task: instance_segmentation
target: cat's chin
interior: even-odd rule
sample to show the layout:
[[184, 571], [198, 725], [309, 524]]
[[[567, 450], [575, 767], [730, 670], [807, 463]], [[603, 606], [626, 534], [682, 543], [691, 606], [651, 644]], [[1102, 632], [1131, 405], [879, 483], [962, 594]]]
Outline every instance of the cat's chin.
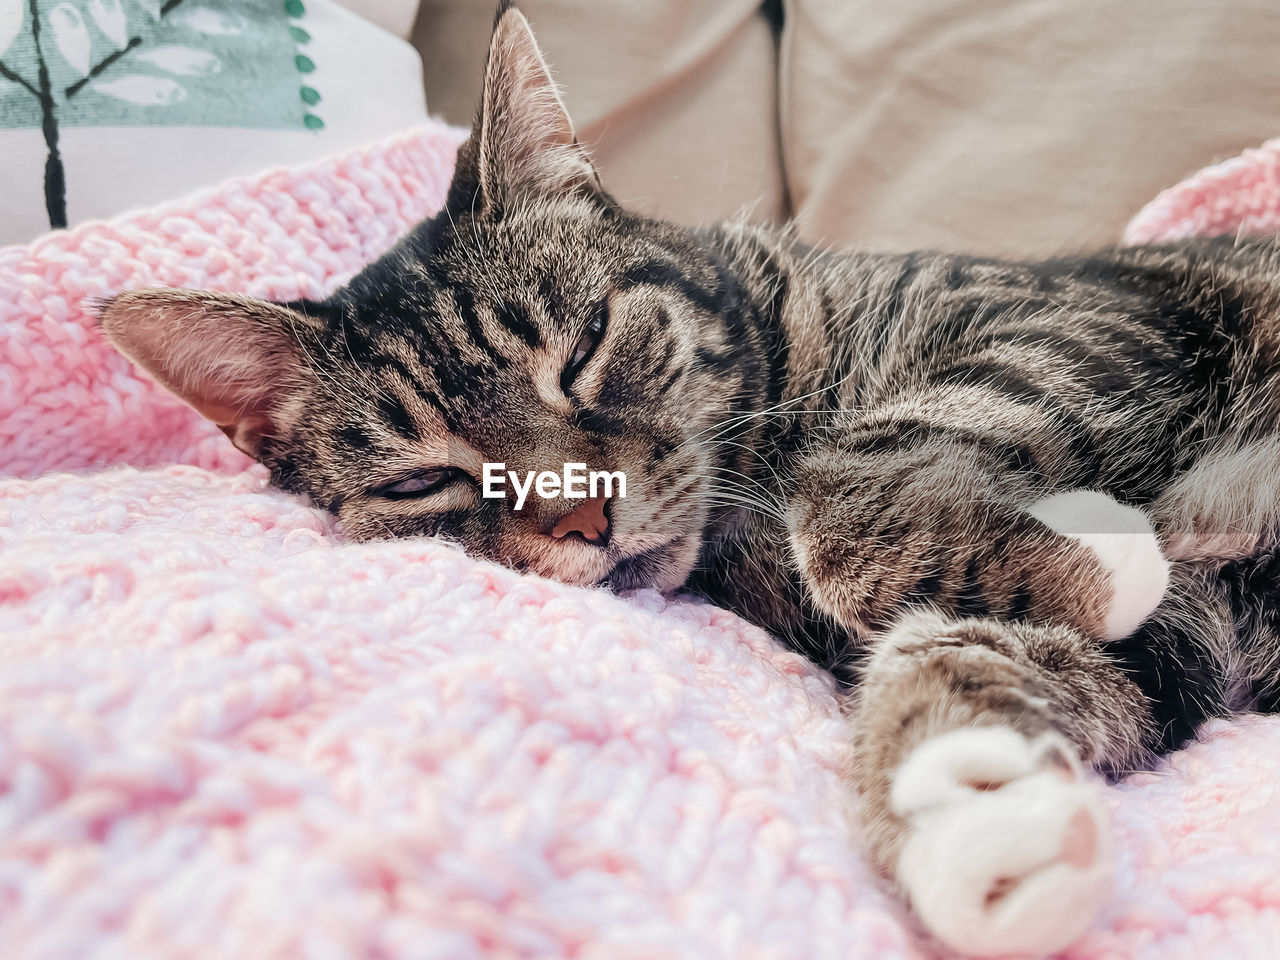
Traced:
[[687, 553], [681, 540], [620, 560], [598, 584], [619, 592], [647, 588], [668, 592], [681, 588], [687, 579], [692, 567], [692, 558], [686, 563], [682, 554]]

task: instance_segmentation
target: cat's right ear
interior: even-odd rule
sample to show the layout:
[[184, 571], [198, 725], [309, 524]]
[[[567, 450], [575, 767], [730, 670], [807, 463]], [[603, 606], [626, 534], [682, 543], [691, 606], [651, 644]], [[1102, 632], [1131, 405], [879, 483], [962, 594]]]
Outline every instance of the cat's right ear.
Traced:
[[264, 439], [277, 434], [279, 405], [296, 379], [303, 360], [297, 334], [315, 322], [285, 306], [238, 296], [178, 289], [150, 289], [124, 293], [104, 303], [99, 324], [112, 344], [159, 383], [219, 426], [239, 449], [257, 459]]
[[461, 148], [450, 204], [483, 213], [502, 209], [518, 197], [549, 196], [582, 190], [600, 191], [599, 178], [585, 148], [577, 141], [571, 120], [525, 16], [508, 0], [499, 6], [485, 70], [482, 100], [469, 140]]

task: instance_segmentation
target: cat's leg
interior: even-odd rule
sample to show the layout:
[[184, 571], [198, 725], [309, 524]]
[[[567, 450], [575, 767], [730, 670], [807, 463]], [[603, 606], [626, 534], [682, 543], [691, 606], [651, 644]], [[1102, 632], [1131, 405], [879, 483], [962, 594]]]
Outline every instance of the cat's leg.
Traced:
[[1108, 891], [1110, 837], [1096, 782], [1086, 770], [1094, 766], [1121, 769], [1145, 757], [1151, 728], [1148, 704], [1138, 687], [1093, 643], [1067, 627], [1038, 627], [980, 619], [951, 620], [930, 612], [911, 613], [876, 642], [856, 692], [853, 780], [859, 791], [862, 820], [875, 864], [898, 884], [928, 929], [950, 947], [975, 956], [1052, 952], [1068, 946], [1092, 922]]
[[834, 448], [813, 453], [796, 469], [788, 520], [792, 550], [811, 596], [822, 610], [853, 633], [865, 634], [886, 628], [906, 608], [923, 603], [960, 616], [985, 616], [1068, 624], [1093, 637], [1114, 639], [1130, 635], [1158, 605], [1166, 590], [1170, 570], [1153, 527], [1144, 512], [1095, 490], [1054, 491], [991, 446], [944, 439], [890, 451]]
[[1091, 768], [1127, 769], [1158, 744], [1147, 690], [1105, 647], [1144, 629], [1165, 595], [1171, 572], [1146, 514], [1101, 492], [1068, 488], [1075, 469], [1038, 434], [1019, 438], [999, 429], [984, 437], [952, 418], [851, 426], [838, 444], [811, 451], [794, 471], [788, 530], [799, 570], [815, 603], [841, 625], [875, 644], [858, 690], [854, 779], [872, 852], [880, 869], [899, 883], [928, 928], [950, 946], [978, 956], [1051, 951], [1065, 947], [1091, 923], [1107, 892], [1109, 837]]

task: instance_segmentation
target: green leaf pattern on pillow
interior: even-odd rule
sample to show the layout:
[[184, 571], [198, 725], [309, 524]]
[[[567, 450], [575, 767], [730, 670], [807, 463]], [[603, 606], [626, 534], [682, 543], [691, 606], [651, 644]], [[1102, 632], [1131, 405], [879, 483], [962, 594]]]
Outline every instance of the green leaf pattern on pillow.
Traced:
[[315, 65], [304, 50], [311, 38], [302, 25], [306, 13], [302, 0], [0, 0], [0, 128], [40, 128], [49, 149], [44, 177], [51, 226], [66, 226], [65, 185], [58, 145], [59, 130], [69, 126], [220, 126], [264, 129], [323, 128], [316, 106], [321, 99], [309, 76]]

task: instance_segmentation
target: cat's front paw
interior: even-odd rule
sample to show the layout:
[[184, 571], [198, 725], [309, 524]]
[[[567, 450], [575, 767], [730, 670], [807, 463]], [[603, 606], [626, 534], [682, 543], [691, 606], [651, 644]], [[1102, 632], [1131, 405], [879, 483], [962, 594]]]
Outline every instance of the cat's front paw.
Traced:
[[1109, 833], [1096, 785], [1085, 779], [1067, 743], [1051, 733], [1032, 739], [1006, 726], [955, 730], [927, 740], [910, 754], [894, 775], [889, 805], [908, 827], [895, 872], [919, 917], [937, 938], [958, 951], [981, 957], [1052, 953], [1065, 948], [1092, 924], [1109, 887]]
[[1163, 598], [1169, 583], [1170, 565], [1162, 552], [1158, 538], [1148, 517], [1142, 510], [1121, 503], [1105, 493], [1089, 490], [1072, 490], [1049, 497], [1027, 508], [1031, 515], [1063, 536], [1070, 537], [1091, 550], [1110, 576], [1112, 593], [1102, 629], [1107, 639], [1118, 639], [1129, 635], [1154, 611]]

